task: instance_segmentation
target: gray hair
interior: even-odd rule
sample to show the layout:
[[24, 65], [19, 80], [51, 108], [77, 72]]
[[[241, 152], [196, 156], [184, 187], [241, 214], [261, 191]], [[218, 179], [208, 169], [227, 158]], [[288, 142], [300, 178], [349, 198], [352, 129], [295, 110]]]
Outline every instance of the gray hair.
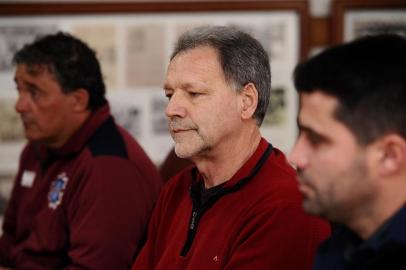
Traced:
[[234, 86], [236, 91], [241, 91], [246, 84], [253, 83], [257, 89], [258, 93], [258, 105], [254, 114], [258, 126], [261, 125], [266, 113], [268, 107], [270, 96], [271, 82], [270, 65], [268, 55], [258, 40], [246, 33], [235, 27], [225, 26], [202, 26], [188, 31], [181, 35], [175, 45], [175, 48], [171, 56], [171, 60], [177, 55], [182, 52], [202, 46], [209, 46], [215, 49], [218, 53], [219, 60], [223, 70], [226, 81]]

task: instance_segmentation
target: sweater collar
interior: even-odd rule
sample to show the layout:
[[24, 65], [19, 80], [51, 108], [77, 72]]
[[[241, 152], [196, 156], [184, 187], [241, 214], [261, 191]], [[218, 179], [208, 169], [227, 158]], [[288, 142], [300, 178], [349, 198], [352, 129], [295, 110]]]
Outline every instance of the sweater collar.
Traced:
[[[256, 166], [264, 155], [269, 147], [270, 147], [270, 151], [272, 151], [272, 146], [263, 138], [261, 138], [261, 139], [258, 146], [256, 150], [253, 154], [247, 161], [231, 178], [231, 179], [226, 182], [225, 181], [224, 187], [227, 188], [235, 186], [239, 181], [245, 178], [250, 176], [255, 169]], [[262, 167], [263, 163], [259, 165]]]
[[[271, 153], [273, 148], [263, 137], [261, 139], [257, 148], [253, 154], [239, 170], [227, 181], [223, 185], [222, 190], [231, 192], [247, 182], [254, 177], [259, 170], [267, 159]], [[203, 181], [203, 177], [198, 171], [195, 166], [192, 170], [192, 190], [198, 190], [200, 185]]]

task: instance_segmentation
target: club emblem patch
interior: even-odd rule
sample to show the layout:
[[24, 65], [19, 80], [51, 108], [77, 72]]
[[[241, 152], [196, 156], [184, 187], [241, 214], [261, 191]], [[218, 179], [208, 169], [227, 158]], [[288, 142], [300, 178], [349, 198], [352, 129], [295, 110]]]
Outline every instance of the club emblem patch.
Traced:
[[63, 193], [67, 184], [68, 180], [68, 176], [67, 178], [65, 171], [64, 173], [59, 174], [56, 180], [55, 180], [51, 183], [50, 190], [48, 196], [48, 204], [49, 208], [54, 209], [56, 209], [61, 202], [62, 201]]

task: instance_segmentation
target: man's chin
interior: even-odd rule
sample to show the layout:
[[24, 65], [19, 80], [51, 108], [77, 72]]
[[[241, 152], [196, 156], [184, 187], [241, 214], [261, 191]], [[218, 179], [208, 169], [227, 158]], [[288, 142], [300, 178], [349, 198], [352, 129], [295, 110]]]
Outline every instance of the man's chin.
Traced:
[[25, 137], [28, 141], [33, 142], [39, 141], [38, 140], [37, 136], [35, 136], [32, 134], [28, 132], [25, 132]]
[[180, 158], [186, 159], [190, 159], [194, 154], [193, 152], [189, 152], [189, 151], [182, 149], [178, 149], [180, 148], [175, 146], [175, 154]]
[[175, 149], [174, 147], [175, 153], [179, 158], [188, 159], [190, 159], [197, 155], [201, 152], [201, 148], [200, 148], [197, 146], [192, 145], [192, 143], [189, 143], [186, 142], [182, 143], [175, 143]]
[[28, 141], [38, 143], [40, 143], [44, 141], [44, 138], [38, 134], [34, 133], [35, 132], [30, 132], [26, 131], [25, 133], [25, 137]]
[[304, 199], [302, 205], [305, 212], [310, 215], [321, 216], [323, 211], [311, 201], [307, 200], [309, 199]]

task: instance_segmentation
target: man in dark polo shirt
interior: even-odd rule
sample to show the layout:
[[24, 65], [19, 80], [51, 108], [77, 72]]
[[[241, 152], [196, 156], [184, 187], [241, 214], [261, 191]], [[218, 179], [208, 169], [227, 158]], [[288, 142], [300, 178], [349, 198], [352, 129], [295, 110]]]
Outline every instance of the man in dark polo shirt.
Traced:
[[395, 270], [406, 269], [406, 75], [406, 38], [394, 35], [380, 35], [367, 37], [331, 48], [299, 65], [295, 72], [295, 84], [300, 96], [300, 110], [298, 115], [299, 137], [290, 157], [298, 167], [300, 188], [304, 196], [303, 207], [309, 213], [321, 216], [344, 226], [338, 226], [331, 238], [322, 245], [317, 256], [314, 269], [319, 270], [331, 269], [342, 270], [375, 270], [388, 269]]

